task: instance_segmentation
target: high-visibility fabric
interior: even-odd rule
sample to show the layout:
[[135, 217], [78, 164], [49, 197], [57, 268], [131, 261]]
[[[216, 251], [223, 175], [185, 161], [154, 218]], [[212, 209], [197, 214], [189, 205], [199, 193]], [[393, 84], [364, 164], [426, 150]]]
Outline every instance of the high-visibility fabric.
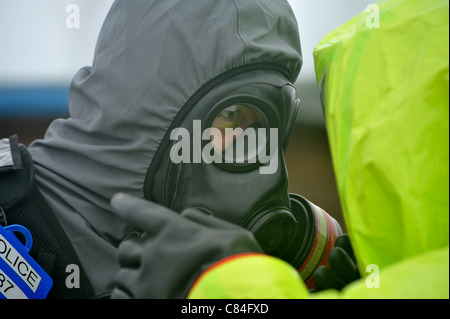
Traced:
[[303, 284], [297, 271], [284, 261], [273, 257], [261, 254], [243, 254], [227, 258], [218, 262], [205, 271], [193, 286], [189, 294], [188, 298], [193, 299], [203, 299], [207, 298], [220, 299], [228, 299], [232, 298], [243, 299], [251, 299], [255, 298], [266, 299], [273, 299], [308, 298], [308, 292], [306, 288]]
[[428, 299], [449, 299], [449, 246], [445, 247], [412, 257], [386, 267], [381, 271], [372, 265], [367, 266], [366, 277], [347, 286], [341, 292], [329, 290], [322, 292], [312, 294], [310, 297], [324, 299]]
[[[346, 224], [362, 269], [372, 263], [382, 268], [410, 257], [448, 245], [449, 241], [449, 113], [448, 68], [449, 51], [448, 46], [448, 0], [396, 0], [392, 1], [382, 1], [324, 38], [314, 51], [317, 79], [320, 84], [325, 107], [326, 121], [333, 161]], [[379, 12], [379, 26], [376, 20]]]
[[253, 298], [266, 299], [287, 298], [306, 299], [408, 299], [426, 299], [449, 298], [449, 246], [412, 257], [386, 267], [381, 271], [371, 264], [366, 268], [368, 276], [352, 283], [341, 292], [333, 290], [310, 294], [292, 267], [277, 259], [268, 256], [243, 254], [223, 260], [214, 265], [202, 275], [194, 285], [189, 295], [189, 299], [240, 299]]

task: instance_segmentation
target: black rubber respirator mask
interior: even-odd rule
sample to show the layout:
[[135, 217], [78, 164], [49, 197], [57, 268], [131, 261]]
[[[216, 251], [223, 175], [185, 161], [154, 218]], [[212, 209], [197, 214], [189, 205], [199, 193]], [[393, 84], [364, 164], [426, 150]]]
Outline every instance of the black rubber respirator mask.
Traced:
[[249, 71], [232, 76], [201, 90], [189, 100], [172, 123], [157, 152], [147, 174], [144, 190], [146, 198], [180, 212], [188, 208], [197, 208], [213, 216], [238, 225], [252, 232], [266, 254], [284, 259], [296, 268], [309, 287], [314, 288], [312, 274], [318, 265], [327, 263], [329, 251], [333, 248], [335, 240], [342, 232], [338, 223], [323, 210], [298, 194], [288, 194], [288, 176], [285, 164], [285, 155], [299, 107], [299, 101], [294, 88], [283, 74], [277, 71]]

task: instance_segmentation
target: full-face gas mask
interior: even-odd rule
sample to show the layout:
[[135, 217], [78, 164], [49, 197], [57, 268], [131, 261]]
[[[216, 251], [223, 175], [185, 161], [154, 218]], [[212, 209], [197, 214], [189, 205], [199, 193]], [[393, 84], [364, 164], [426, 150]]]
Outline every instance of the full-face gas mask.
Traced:
[[163, 140], [148, 172], [144, 189], [146, 198], [180, 212], [188, 208], [197, 208], [211, 215], [241, 226], [252, 232], [265, 253], [281, 258], [294, 266], [307, 283], [316, 267], [327, 260], [327, 256], [341, 230], [339, 224], [324, 211], [300, 195], [288, 193], [288, 176], [285, 164], [285, 155], [298, 110], [299, 104], [294, 87], [281, 72], [273, 70], [256, 70], [233, 75], [201, 90], [182, 108]]

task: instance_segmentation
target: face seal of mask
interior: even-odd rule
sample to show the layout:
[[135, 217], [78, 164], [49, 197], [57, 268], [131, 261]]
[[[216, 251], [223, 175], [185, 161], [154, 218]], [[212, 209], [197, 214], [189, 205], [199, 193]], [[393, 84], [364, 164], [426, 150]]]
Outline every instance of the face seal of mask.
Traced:
[[145, 197], [179, 212], [189, 208], [197, 208], [211, 215], [241, 226], [251, 231], [266, 253], [284, 259], [298, 269], [305, 281], [311, 276], [312, 272], [331, 248], [340, 230], [339, 226], [328, 214], [299, 195], [288, 194], [288, 178], [284, 157], [300, 104], [294, 88], [281, 73], [252, 71], [232, 77], [196, 99], [188, 111], [180, 112], [165, 137], [148, 172], [144, 189]]

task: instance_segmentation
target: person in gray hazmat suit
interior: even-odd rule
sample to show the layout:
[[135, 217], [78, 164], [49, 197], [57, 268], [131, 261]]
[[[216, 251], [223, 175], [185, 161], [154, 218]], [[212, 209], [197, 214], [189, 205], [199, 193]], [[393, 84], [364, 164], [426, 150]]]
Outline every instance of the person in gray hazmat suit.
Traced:
[[[9, 224], [15, 223], [27, 226], [36, 239], [31, 253], [54, 280], [54, 287], [49, 297], [62, 298], [85, 298], [109, 296], [114, 286], [114, 276], [119, 271], [118, 248], [122, 242], [148, 236], [143, 230], [129, 224], [112, 212], [111, 200], [116, 193], [126, 193], [134, 198], [148, 200], [180, 213], [191, 211], [247, 228], [255, 239], [252, 249], [282, 258], [296, 267], [306, 281], [326, 254], [341, 231], [338, 224], [326, 213], [302, 197], [287, 192], [288, 181], [284, 157], [299, 104], [293, 85], [303, 65], [297, 21], [287, 0], [157, 0], [153, 1], [115, 0], [99, 34], [92, 66], [80, 68], [70, 85], [69, 102], [70, 118], [53, 120], [42, 140], [36, 140], [27, 149], [13, 137], [9, 139], [11, 158], [21, 157], [22, 166], [4, 167], [0, 185], [0, 203]], [[81, 273], [79, 288], [68, 289], [66, 282], [68, 265], [78, 265]], [[186, 290], [178, 289], [162, 290], [153, 297], [168, 298], [185, 298]], [[231, 234], [222, 244], [224, 250], [231, 250], [240, 244]], [[243, 130], [227, 140], [220, 134], [230, 128]], [[159, 274], [163, 283], [165, 265], [159, 265], [156, 258], [154, 272]], [[236, 148], [234, 153], [224, 150]], [[200, 237], [196, 245], [203, 245]], [[210, 254], [222, 254], [211, 250]]]

